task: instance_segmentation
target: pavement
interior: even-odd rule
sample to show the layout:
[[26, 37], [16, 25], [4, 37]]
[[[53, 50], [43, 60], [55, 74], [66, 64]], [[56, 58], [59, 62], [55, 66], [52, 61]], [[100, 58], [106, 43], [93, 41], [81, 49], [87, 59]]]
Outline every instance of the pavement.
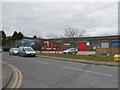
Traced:
[[7, 65], [9, 64], [2, 63], [2, 89], [7, 88], [11, 81], [13, 76], [13, 72], [12, 69]]
[[[90, 55], [95, 54], [95, 51], [78, 51], [78, 53], [76, 54], [81, 55]], [[56, 53], [54, 52], [58, 53], [58, 51], [42, 51], [42, 53]], [[64, 53], [61, 51], [59, 51], [59, 53]], [[35, 52], [39, 52], [41, 51], [37, 51]]]
[[44, 58], [40, 56], [32, 57], [23, 57], [11, 55], [7, 54], [9, 53], [4, 53], [2, 56], [3, 61], [13, 65], [14, 66], [20, 70], [23, 77], [24, 78], [19, 78], [19, 81], [21, 81], [21, 83], [19, 83], [20, 88], [118, 88], [118, 68], [120, 67], [114, 67], [97, 65], [81, 63], [72, 62], [68, 62], [61, 60], [57, 60], [50, 58]]
[[40, 55], [41, 58], [48, 58], [56, 60], [60, 60], [64, 61], [75, 62], [79, 63], [90, 64], [99, 65], [112, 66], [120, 67], [120, 64], [119, 63], [111, 62], [107, 62], [95, 61], [87, 60], [83, 60], [79, 59], [81, 60], [77, 59], [73, 59], [63, 58], [58, 57], [46, 56], [42, 56]]

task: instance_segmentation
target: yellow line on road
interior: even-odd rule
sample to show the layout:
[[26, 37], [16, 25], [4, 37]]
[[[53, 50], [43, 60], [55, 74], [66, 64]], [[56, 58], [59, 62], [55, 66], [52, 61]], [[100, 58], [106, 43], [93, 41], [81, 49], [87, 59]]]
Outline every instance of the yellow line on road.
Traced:
[[19, 73], [19, 81], [17, 86], [16, 87], [16, 88], [20, 88], [20, 86], [22, 82], [22, 75], [21, 71], [17, 68], [16, 68]]
[[15, 73], [15, 79], [13, 83], [11, 88], [20, 88], [20, 86], [22, 82], [22, 74], [20, 70], [16, 67], [12, 65], [5, 62], [1, 62], [4, 63], [8, 65], [9, 65], [9, 67], [13, 69]]
[[13, 69], [15, 73], [15, 82], [13, 84], [11, 88], [15, 88], [16, 84], [17, 86], [18, 78], [18, 73], [16, 69], [13, 65], [10, 64], [10, 65]]

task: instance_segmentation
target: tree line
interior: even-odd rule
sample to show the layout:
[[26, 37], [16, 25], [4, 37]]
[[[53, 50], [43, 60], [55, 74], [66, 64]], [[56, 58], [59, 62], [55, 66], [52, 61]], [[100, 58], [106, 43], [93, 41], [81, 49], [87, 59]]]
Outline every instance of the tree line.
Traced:
[[[77, 27], [69, 26], [65, 29], [64, 36], [67, 38], [69, 38], [71, 46], [72, 44], [73, 46], [73, 48], [77, 48], [79, 42], [74, 39], [79, 38], [80, 38], [85, 34], [86, 30], [79, 30]], [[4, 31], [2, 31], [2, 45], [4, 45], [8, 44], [9, 47], [11, 43], [11, 46], [15, 44], [13, 43], [17, 40], [19, 40], [23, 39], [24, 36], [23, 33], [15, 31], [12, 36], [9, 37], [8, 36], [6, 40], [6, 35]], [[56, 42], [53, 43], [59, 48], [56, 49], [59, 49], [61, 43], [56, 41]], [[37, 40], [37, 44], [36, 42], [35, 46], [40, 46], [40, 42], [41, 43], [40, 41], [39, 44]], [[33, 39], [36, 39], [36, 41], [38, 37], [35, 35], [34, 34]]]
[[[12, 36], [7, 36], [5, 32], [6, 31], [0, 31], [0, 36], [1, 40], [0, 44], [3, 46], [13, 44], [15, 41], [23, 39], [24, 37], [23, 33], [15, 31], [13, 32]], [[37, 39], [37, 36], [35, 35], [34, 34], [33, 39]]]
[[12, 36], [8, 37], [7, 37], [5, 32], [3, 31], [1, 31], [1, 37], [2, 41], [1, 39], [2, 43], [3, 46], [11, 42], [15, 42], [14, 41], [23, 39], [24, 36], [23, 33], [15, 31], [14, 32]]
[[24, 35], [20, 32], [15, 31], [12, 36], [12, 40], [19, 40], [23, 39]]

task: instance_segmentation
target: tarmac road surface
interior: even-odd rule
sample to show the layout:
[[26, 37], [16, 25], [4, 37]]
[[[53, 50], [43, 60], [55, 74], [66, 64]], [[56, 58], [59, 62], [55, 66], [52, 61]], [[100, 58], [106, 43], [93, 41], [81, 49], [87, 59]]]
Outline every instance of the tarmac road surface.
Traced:
[[116, 67], [104, 66], [100, 66], [87, 64], [73, 63], [62, 61], [58, 61], [50, 59], [44, 58], [39, 57], [41, 56], [31, 57], [23, 57], [10, 55], [7, 53], [3, 53], [2, 58], [3, 61], [13, 65], [19, 69], [22, 73], [23, 80], [21, 85], [20, 88], [118, 88], [118, 68]]

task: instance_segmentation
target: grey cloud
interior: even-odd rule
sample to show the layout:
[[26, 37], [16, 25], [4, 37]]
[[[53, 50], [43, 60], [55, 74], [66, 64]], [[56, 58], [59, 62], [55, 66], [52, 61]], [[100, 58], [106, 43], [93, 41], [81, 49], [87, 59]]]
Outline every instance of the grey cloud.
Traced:
[[[101, 3], [77, 3], [48, 3], [50, 2], [45, 3], [39, 2], [41, 3], [32, 3], [26, 2], [28, 3], [3, 3], [3, 19], [4, 29], [8, 35], [11, 35], [13, 32], [15, 30], [23, 32], [26, 36], [41, 35], [41, 33], [43, 37], [59, 37], [64, 35], [65, 26], [68, 25], [76, 26], [77, 28], [78, 26], [81, 31], [81, 28], [85, 28], [87, 32], [85, 35], [86, 36], [105, 35], [109, 35], [116, 34], [117, 32], [117, 19], [118, 21], [117, 14], [117, 3], [105, 3], [107, 2]], [[104, 30], [107, 32], [106, 34], [104, 31]]]
[[2, 3], [0, 3], [0, 31], [2, 28]]

